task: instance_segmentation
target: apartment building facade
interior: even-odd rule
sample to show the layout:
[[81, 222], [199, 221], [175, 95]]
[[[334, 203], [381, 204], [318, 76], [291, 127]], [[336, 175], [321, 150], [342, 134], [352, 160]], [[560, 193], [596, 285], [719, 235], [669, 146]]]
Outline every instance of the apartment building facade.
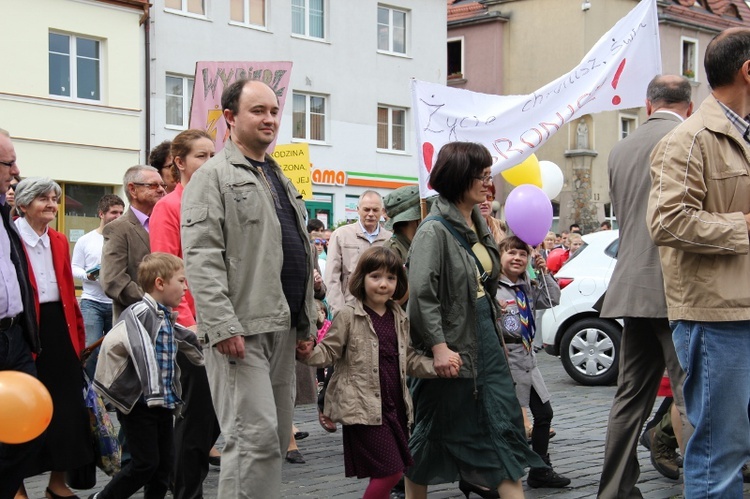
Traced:
[[[448, 84], [469, 90], [509, 95], [530, 93], [575, 67], [607, 30], [637, 5], [638, 0], [456, 0], [448, 4]], [[552, 161], [562, 168], [566, 181], [562, 192], [553, 203], [556, 214], [555, 230], [564, 230], [572, 223], [579, 223], [588, 231], [597, 229], [601, 221], [608, 219], [616, 222], [616, 214], [612, 213], [608, 191], [607, 158], [612, 147], [646, 119], [645, 107], [639, 107], [584, 116], [562, 127], [537, 153], [538, 159]], [[696, 106], [710, 93], [703, 71], [703, 58], [707, 43], [723, 29], [734, 26], [750, 26], [750, 6], [743, 0], [657, 0], [663, 73], [686, 75], [693, 84], [693, 100]], [[496, 183], [500, 199], [513, 188], [498, 177]], [[587, 130], [586, 147], [579, 147], [578, 129]]]
[[99, 225], [95, 204], [103, 194], [120, 191], [124, 169], [141, 161], [144, 137], [141, 133], [144, 95], [141, 91], [145, 64], [143, 55], [144, 33], [142, 24], [148, 5], [145, 0], [35, 0], [27, 2], [0, 0], [0, 30], [5, 40], [0, 62], [6, 71], [0, 82], [0, 127], [7, 129], [14, 141], [22, 176], [48, 176], [56, 180], [64, 190], [55, 226], [71, 240], [71, 246], [79, 236]]
[[410, 78], [439, 82], [446, 81], [445, 8], [444, 0], [374, 1], [341, 2], [327, 0], [155, 0], [151, 12], [150, 40], [151, 60], [150, 92], [152, 113], [149, 125], [151, 147], [189, 127], [189, 110], [197, 61], [291, 61], [293, 65], [277, 144], [308, 143], [310, 151], [313, 198], [306, 201], [309, 215], [332, 225], [356, 217], [357, 198], [365, 189], [374, 189], [384, 194], [397, 187], [417, 183], [417, 163], [411, 109]]

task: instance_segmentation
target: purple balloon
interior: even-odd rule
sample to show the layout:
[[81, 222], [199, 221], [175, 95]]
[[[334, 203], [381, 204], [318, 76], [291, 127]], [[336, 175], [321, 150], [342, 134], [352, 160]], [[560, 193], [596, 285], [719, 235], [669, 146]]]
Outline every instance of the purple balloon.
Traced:
[[514, 234], [526, 243], [533, 247], [541, 243], [552, 225], [553, 211], [551, 202], [543, 190], [536, 186], [529, 184], [524, 184], [514, 188], [509, 195], [505, 204], [505, 216], [507, 224]]

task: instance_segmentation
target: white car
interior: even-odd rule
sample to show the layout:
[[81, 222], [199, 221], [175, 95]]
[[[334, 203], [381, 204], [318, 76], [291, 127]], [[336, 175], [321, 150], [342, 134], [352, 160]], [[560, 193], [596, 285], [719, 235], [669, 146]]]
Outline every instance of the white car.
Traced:
[[560, 305], [542, 312], [537, 329], [541, 333], [544, 349], [549, 354], [559, 356], [566, 371], [574, 380], [584, 385], [605, 385], [612, 384], [617, 381], [619, 352], [622, 328], [622, 321], [600, 318], [598, 311], [593, 308], [606, 290], [615, 266], [620, 231], [610, 230], [583, 235], [584, 246], [555, 274], [561, 289]]

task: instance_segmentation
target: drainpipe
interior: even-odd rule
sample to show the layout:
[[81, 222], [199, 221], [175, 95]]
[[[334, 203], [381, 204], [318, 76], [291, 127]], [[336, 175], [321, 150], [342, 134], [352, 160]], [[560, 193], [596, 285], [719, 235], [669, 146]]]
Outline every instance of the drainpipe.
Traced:
[[151, 58], [150, 35], [150, 12], [147, 7], [141, 22], [144, 24], [145, 48], [145, 98], [145, 120], [146, 124], [145, 129], [145, 156], [143, 164], [148, 163], [148, 156], [151, 149], [151, 102], [150, 98], [151, 94], [151, 71], [150, 64]]

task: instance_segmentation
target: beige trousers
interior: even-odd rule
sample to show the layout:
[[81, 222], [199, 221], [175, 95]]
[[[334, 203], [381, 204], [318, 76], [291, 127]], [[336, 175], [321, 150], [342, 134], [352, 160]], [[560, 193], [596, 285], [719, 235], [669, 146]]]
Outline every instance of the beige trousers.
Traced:
[[245, 337], [245, 359], [239, 359], [221, 354], [214, 348], [205, 349], [207, 370], [214, 406], [226, 444], [223, 450], [217, 497], [224, 499], [280, 498], [282, 464], [291, 435], [294, 396], [296, 335], [294, 330], [259, 334]]

